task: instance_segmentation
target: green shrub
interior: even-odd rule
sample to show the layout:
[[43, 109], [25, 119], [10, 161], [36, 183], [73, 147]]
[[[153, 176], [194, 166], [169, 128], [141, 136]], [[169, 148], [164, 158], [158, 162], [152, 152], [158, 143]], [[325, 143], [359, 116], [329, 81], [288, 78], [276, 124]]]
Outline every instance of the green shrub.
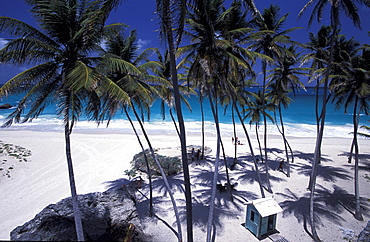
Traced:
[[[134, 171], [140, 171], [147, 174], [147, 166], [145, 160], [144, 153], [145, 152], [146, 155], [149, 163], [149, 168], [151, 172], [151, 175], [156, 176], [161, 176], [160, 171], [158, 166], [153, 158], [149, 149], [144, 150], [146, 151], [137, 154], [133, 157], [133, 161], [131, 161], [131, 165], [132, 165]], [[181, 160], [179, 157], [170, 157], [157, 154], [156, 155], [156, 157], [164, 171], [164, 172], [167, 176], [176, 174], [182, 171], [182, 167]], [[156, 153], [158, 150], [155, 150]]]

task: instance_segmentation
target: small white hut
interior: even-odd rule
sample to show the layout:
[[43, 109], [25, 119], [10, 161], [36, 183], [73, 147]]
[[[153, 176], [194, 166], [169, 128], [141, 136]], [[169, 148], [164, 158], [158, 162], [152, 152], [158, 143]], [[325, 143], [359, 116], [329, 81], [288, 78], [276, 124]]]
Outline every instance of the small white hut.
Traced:
[[248, 203], [247, 206], [245, 227], [253, 233], [258, 238], [268, 234], [274, 233], [276, 230], [277, 213], [283, 212], [283, 210], [276, 201], [272, 198], [262, 198], [260, 199], [254, 200]]

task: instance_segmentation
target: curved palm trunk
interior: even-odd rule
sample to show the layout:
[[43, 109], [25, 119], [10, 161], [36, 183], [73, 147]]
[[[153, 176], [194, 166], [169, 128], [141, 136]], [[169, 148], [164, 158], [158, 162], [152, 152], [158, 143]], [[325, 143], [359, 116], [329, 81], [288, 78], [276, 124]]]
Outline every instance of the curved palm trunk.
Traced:
[[293, 162], [293, 153], [287, 140], [285, 134], [285, 129], [282, 114], [281, 108], [281, 104], [279, 102], [278, 108], [280, 124], [281, 124], [281, 131], [279, 127], [278, 128], [279, 132], [282, 136], [284, 142], [284, 146], [287, 163], [287, 177], [290, 177], [290, 161], [288, 151], [288, 147], [290, 148], [292, 157], [292, 164]]
[[223, 154], [224, 164], [226, 172], [227, 184], [227, 191], [228, 191], [230, 196], [230, 200], [233, 201], [232, 189], [229, 176], [229, 172], [228, 169], [226, 156], [223, 143], [221, 138], [220, 143], [221, 141], [221, 146]]
[[353, 134], [354, 134], [353, 138], [353, 142], [355, 151], [355, 175], [354, 179], [355, 197], [356, 204], [355, 209], [355, 218], [358, 220], [363, 221], [363, 216], [362, 216], [360, 200], [359, 189], [359, 150], [357, 136], [359, 119], [360, 115], [360, 109], [357, 113], [358, 100], [358, 96], [356, 95], [354, 107], [353, 122], [354, 126], [354, 130]]
[[317, 233], [314, 218], [314, 197], [316, 182], [318, 167], [320, 163], [321, 157], [321, 148], [323, 137], [325, 121], [326, 116], [327, 98], [330, 71], [331, 69], [334, 51], [334, 46], [336, 37], [337, 29], [337, 25], [334, 24], [333, 29], [333, 36], [331, 37], [330, 50], [329, 58], [326, 72], [324, 81], [324, 85], [322, 101], [322, 108], [320, 116], [317, 117], [322, 120], [318, 123], [318, 130], [315, 148], [314, 159], [312, 163], [312, 168], [309, 187], [310, 193], [310, 223], [313, 239], [316, 241], [320, 241], [319, 237]]
[[[320, 115], [319, 112], [319, 80], [317, 80], [316, 93], [315, 102], [316, 100], [315, 111], [316, 120], [317, 136], [317, 141], [320, 134], [320, 126], [321, 128], [320, 122], [322, 121], [323, 115], [323, 111], [324, 105], [325, 103], [325, 114], [326, 112], [326, 101], [323, 101], [323, 105], [322, 110]], [[311, 172], [309, 183], [308, 186], [308, 190], [312, 190], [314, 171], [313, 169]], [[317, 151], [315, 146], [315, 156], [313, 160], [312, 163], [314, 163], [316, 159], [315, 157], [322, 157], [321, 156], [321, 143], [320, 145], [320, 149], [318, 150]], [[323, 85], [326, 86], [325, 97], [325, 99], [323, 96], [322, 100], [325, 100], [326, 98], [326, 94], [328, 87], [328, 83], [327, 83]], [[316, 164], [320, 164], [321, 160], [320, 158], [319, 159]], [[322, 139], [322, 134], [321, 136], [321, 141]], [[324, 89], [325, 91], [325, 86]]]
[[202, 147], [201, 160], [205, 159], [204, 158], [205, 146], [205, 125], [204, 112], [203, 103], [203, 99], [201, 96], [200, 101], [201, 116], [202, 122]]
[[214, 211], [215, 203], [214, 204], [215, 199], [217, 182], [218, 174], [219, 162], [220, 150], [221, 136], [218, 118], [217, 106], [217, 102], [215, 106], [213, 103], [212, 98], [209, 88], [207, 89], [208, 93], [208, 96], [213, 116], [214, 116], [215, 123], [217, 136], [216, 143], [217, 141], [216, 152], [216, 157], [214, 166], [215, 166], [214, 174], [212, 184], [211, 196], [209, 214], [207, 225], [207, 232], [206, 241], [209, 242], [211, 241], [212, 228]]
[[180, 135], [179, 139], [180, 139], [182, 159], [182, 163], [184, 179], [185, 195], [186, 204], [187, 224], [187, 233], [188, 241], [191, 242], [193, 241], [193, 233], [192, 202], [189, 170], [187, 154], [186, 143], [186, 133], [184, 121], [182, 113], [180, 95], [178, 84], [176, 64], [174, 42], [172, 29], [171, 12], [170, 5], [170, 0], [163, 0], [162, 2], [163, 10], [162, 8], [164, 18], [162, 19], [168, 44], [170, 60], [171, 71], [171, 75], [174, 93], [175, 102], [175, 106], [179, 124]]
[[242, 117], [236, 105], [235, 101], [233, 101], [233, 107], [234, 107], [236, 111], [243, 128], [245, 134], [248, 142], [248, 144], [251, 154], [255, 168], [257, 177], [257, 180], [259, 185], [262, 198], [265, 198], [264, 190], [262, 184], [260, 175], [256, 159], [254, 154], [252, 145], [248, 132], [246, 128]]
[[145, 138], [148, 144], [151, 154], [159, 169], [162, 177], [171, 200], [173, 206], [176, 219], [176, 221], [178, 229], [178, 242], [182, 241], [182, 232], [179, 214], [175, 199], [174, 200], [173, 194], [171, 190], [165, 173], [156, 156], [155, 153], [148, 136], [145, 130], [142, 122], [140, 118], [135, 109], [133, 109], [134, 114], [137, 119]]
[[255, 127], [256, 137], [259, 148], [260, 155], [261, 159], [261, 162], [263, 162], [264, 158], [263, 159], [262, 148], [259, 136], [258, 130], [258, 126], [256, 123]]
[[172, 112], [172, 111], [171, 107], [169, 110], [172, 121], [174, 124], [176, 131], [178, 135], [179, 136], [180, 136], [180, 132], [178, 128], [177, 124]]
[[272, 190], [270, 181], [269, 168], [268, 164], [267, 147], [267, 124], [266, 115], [264, 115], [264, 146], [265, 160], [264, 165], [265, 163], [266, 177], [267, 191], [270, 193], [272, 193]]
[[[236, 130], [236, 126], [234, 114], [234, 108], [232, 108], [232, 116], [233, 128], [233, 132], [234, 138], [237, 137]], [[236, 165], [237, 163], [237, 145], [235, 142], [234, 147], [234, 158], [233, 165]]]
[[351, 144], [351, 147], [348, 159], [348, 163], [351, 163], [352, 161], [353, 151], [355, 144], [354, 143], [354, 139]]
[[[272, 192], [269, 175], [268, 159], [267, 150], [267, 118], [265, 113], [263, 113], [264, 127], [264, 146], [265, 160], [266, 178], [267, 188], [268, 192], [272, 193]], [[263, 61], [263, 91], [262, 106], [265, 107], [265, 101], [266, 83], [266, 76], [267, 62], [265, 61]]]
[[153, 193], [152, 178], [150, 170], [149, 163], [144, 147], [138, 134], [130, 116], [128, 113], [127, 109], [128, 108], [124, 107], [124, 110], [127, 117], [129, 121], [136, 136], [140, 146], [143, 152], [144, 157], [148, 173], [149, 187], [149, 216], [151, 217], [154, 215], [153, 210]]
[[72, 131], [72, 129], [69, 124], [69, 119], [68, 114], [66, 114], [67, 118], [66, 117], [65, 128], [65, 135], [66, 153], [68, 169], [69, 178], [71, 194], [71, 198], [72, 202], [73, 212], [75, 223], [76, 232], [78, 241], [84, 241], [84, 233], [82, 223], [81, 214], [79, 206], [78, 198], [76, 188], [74, 177], [73, 165], [72, 161], [71, 150], [70, 135]]

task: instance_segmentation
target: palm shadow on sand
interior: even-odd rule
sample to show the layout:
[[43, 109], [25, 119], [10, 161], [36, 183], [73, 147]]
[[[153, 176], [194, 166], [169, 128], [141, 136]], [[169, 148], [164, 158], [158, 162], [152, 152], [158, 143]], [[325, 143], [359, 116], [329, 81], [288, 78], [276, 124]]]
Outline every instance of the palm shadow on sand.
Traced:
[[[258, 179], [254, 164], [251, 160], [252, 160], [252, 157], [248, 156], [244, 156], [242, 160], [238, 162], [238, 169], [234, 170], [232, 174], [233, 178], [239, 183], [242, 184], [246, 184], [246, 183], [251, 185], [258, 186]], [[257, 164], [259, 171], [260, 176], [262, 185], [267, 192], [267, 181], [265, 164], [260, 162], [257, 163]], [[281, 178], [272, 174], [269, 172], [269, 178], [271, 183], [272, 189], [274, 183], [278, 183], [286, 181], [286, 179]], [[269, 162], [269, 166], [271, 167], [272, 162]], [[270, 167], [269, 171], [272, 169]]]
[[[184, 188], [184, 184], [182, 174], [179, 174], [175, 175], [167, 176], [167, 180], [169, 184], [170, 188], [172, 192], [176, 192], [179, 191], [183, 193], [185, 192]], [[166, 186], [162, 177], [154, 177], [152, 181], [153, 190], [157, 191], [161, 196], [166, 196], [168, 195], [168, 191]]]
[[[329, 166], [319, 165], [318, 168], [318, 172], [317, 176], [328, 182], [334, 182], [338, 179], [348, 180], [352, 178], [349, 174], [349, 171], [343, 168]], [[298, 174], [301, 174], [310, 178], [312, 167], [311, 165], [302, 165], [302, 166], [298, 168]]]
[[132, 181], [132, 180], [124, 178], [120, 178], [113, 181], [109, 181], [105, 182], [104, 183], [107, 189], [110, 189], [119, 188], [123, 186], [129, 185]]
[[[314, 153], [307, 153], [296, 150], [293, 151], [293, 152], [295, 159], [298, 159], [310, 162], [311, 164], [314, 159]], [[322, 154], [321, 157], [321, 162], [333, 162], [333, 160], [329, 158], [326, 158], [326, 155]]]
[[[289, 216], [291, 214], [295, 216], [299, 223], [303, 223], [303, 228], [306, 233], [311, 237], [313, 236], [308, 229], [310, 218], [309, 203], [310, 205], [309, 193], [304, 194], [302, 197], [299, 197], [290, 190], [290, 189], [286, 188], [284, 193], [275, 193], [287, 199], [279, 203], [279, 204], [283, 210], [283, 217]], [[321, 218], [324, 217], [329, 220], [339, 225], [340, 225], [340, 222], [345, 221], [340, 216], [333, 212], [327, 209], [325, 205], [320, 202], [316, 200], [314, 203], [314, 219], [315, 223], [319, 226], [323, 225]]]
[[[216, 234], [223, 232], [223, 219], [233, 218], [241, 216], [244, 216], [245, 204], [248, 200], [252, 200], [258, 197], [255, 193], [246, 191], [233, 190], [233, 200], [230, 199], [230, 194], [226, 192], [222, 193], [216, 191], [214, 214], [213, 215], [213, 238], [215, 238]], [[202, 187], [194, 191], [192, 195], [193, 197], [193, 224], [198, 227], [202, 230], [205, 231], [207, 227], [209, 211], [209, 205], [211, 201], [211, 187], [204, 185], [198, 185]], [[186, 223], [186, 212], [185, 207], [181, 207], [180, 213], [181, 221]]]
[[[323, 203], [332, 211], [339, 213], [346, 211], [350, 213], [355, 216], [354, 212], [356, 208], [356, 199], [354, 194], [351, 194], [342, 188], [336, 185], [333, 185], [333, 190], [328, 189], [320, 185], [318, 190], [317, 188], [317, 200]], [[369, 216], [370, 214], [370, 203], [368, 199], [360, 196], [360, 203], [361, 211], [364, 215]]]
[[[368, 154], [359, 154], [359, 170], [364, 170], [362, 171], [370, 172], [370, 155]], [[343, 166], [348, 167], [352, 170], [354, 169], [354, 155], [352, 155], [352, 160], [350, 164], [349, 162], [345, 165]], [[345, 156], [349, 158], [350, 154], [349, 152], [344, 152], [338, 155], [339, 156]]]
[[[344, 212], [348, 212], [354, 216], [354, 213], [356, 204], [354, 195], [349, 193], [345, 190], [333, 184], [333, 189], [331, 190], [320, 186], [316, 190], [316, 194], [314, 202], [314, 221], [317, 226], [323, 226], [324, 224], [321, 218], [324, 218], [341, 226], [341, 222], [346, 221], [339, 215]], [[283, 209], [283, 217], [288, 216], [291, 214], [295, 216], [299, 223], [303, 223], [303, 228], [308, 235], [312, 237], [312, 235], [308, 229], [307, 225], [309, 225], [309, 205], [310, 201], [308, 192], [301, 197], [299, 197], [286, 187], [285, 193], [275, 193], [287, 199], [279, 204]], [[369, 216], [370, 212], [369, 208], [370, 204], [366, 198], [361, 198], [361, 209], [363, 214]]]

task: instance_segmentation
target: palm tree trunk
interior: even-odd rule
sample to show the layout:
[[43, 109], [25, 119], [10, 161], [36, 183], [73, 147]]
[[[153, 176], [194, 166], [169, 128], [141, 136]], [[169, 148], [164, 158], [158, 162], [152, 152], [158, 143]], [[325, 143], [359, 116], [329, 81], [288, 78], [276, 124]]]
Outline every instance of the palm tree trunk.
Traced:
[[79, 206], [78, 198], [76, 188], [74, 177], [73, 164], [72, 162], [71, 149], [70, 135], [72, 130], [70, 129], [68, 114], [66, 114], [67, 116], [65, 124], [65, 135], [66, 153], [68, 169], [69, 179], [70, 184], [71, 196], [73, 211], [75, 223], [76, 232], [78, 241], [84, 241], [84, 233], [82, 223], [81, 214]]
[[248, 142], [248, 144], [251, 154], [255, 168], [257, 177], [257, 180], [259, 185], [262, 198], [265, 198], [264, 190], [262, 184], [260, 175], [257, 163], [253, 150], [252, 144], [247, 130], [244, 123], [243, 119], [237, 106], [236, 105], [235, 101], [233, 101], [233, 109], [234, 107], [236, 111], [243, 128], [245, 134]]
[[175, 199], [174, 198], [169, 184], [165, 173], [156, 156], [155, 153], [148, 136], [145, 130], [142, 122], [138, 114], [134, 108], [133, 110], [134, 114], [137, 119], [145, 138], [148, 144], [151, 154], [159, 169], [162, 177], [171, 200], [173, 206], [176, 219], [176, 221], [178, 229], [178, 242], [182, 241], [182, 232], [179, 214]]
[[136, 136], [140, 146], [142, 149], [146, 165], [149, 182], [149, 217], [151, 217], [154, 215], [153, 210], [153, 193], [152, 178], [148, 160], [144, 147], [138, 134], [130, 116], [128, 112], [126, 107], [124, 107], [124, 110], [127, 117], [129, 121]]
[[[264, 127], [264, 146], [265, 160], [266, 178], [267, 188], [268, 192], [272, 193], [271, 185], [270, 183], [268, 162], [267, 147], [267, 118], [265, 113], [263, 113]], [[266, 76], [267, 62], [265, 61], [263, 61], [263, 91], [262, 106], [265, 107], [265, 102], [266, 84]]]
[[201, 160], [205, 159], [204, 158], [205, 146], [205, 124], [204, 113], [203, 102], [203, 98], [201, 97], [199, 101], [200, 101], [201, 116], [202, 122], [202, 150], [201, 157], [202, 155]]
[[228, 191], [230, 196], [230, 200], [233, 201], [232, 189], [230, 181], [229, 173], [228, 169], [226, 156], [223, 143], [221, 138], [220, 143], [221, 141], [221, 146], [223, 154], [224, 164], [226, 172], [227, 184], [227, 191]]
[[[236, 126], [234, 114], [234, 108], [232, 108], [232, 114], [233, 130], [233, 136], [234, 138], [237, 137], [236, 130]], [[237, 163], [237, 145], [235, 142], [234, 147], [234, 159], [233, 164], [236, 165]]]
[[208, 87], [207, 89], [208, 93], [208, 97], [210, 102], [211, 109], [214, 117], [216, 129], [217, 137], [216, 155], [214, 173], [212, 184], [211, 196], [209, 214], [207, 225], [207, 232], [206, 241], [209, 242], [211, 241], [211, 237], [213, 220], [214, 211], [215, 203], [214, 204], [215, 199], [217, 182], [218, 174], [219, 162], [220, 150], [221, 136], [218, 118], [217, 105], [217, 101], [215, 106], [213, 103], [211, 93]]
[[255, 128], [256, 137], [259, 149], [261, 160], [262, 163], [264, 159], [264, 157], [263, 159], [262, 148], [259, 136], [258, 130], [258, 126], [256, 123]]
[[172, 108], [169, 109], [169, 110], [171, 118], [173, 122], [177, 133], [180, 138], [180, 132], [178, 128], [177, 124], [172, 112]]
[[353, 140], [355, 152], [355, 175], [354, 179], [355, 185], [354, 183], [355, 191], [355, 199], [356, 203], [355, 210], [355, 218], [358, 220], [363, 221], [363, 216], [362, 216], [360, 200], [359, 189], [359, 150], [357, 136], [359, 119], [360, 115], [360, 109], [357, 114], [358, 98], [358, 96], [356, 95], [354, 107], [353, 120], [354, 125]]
[[348, 163], [351, 163], [352, 159], [354, 146], [355, 146], [354, 141], [354, 139], [351, 144], [351, 147], [348, 159]]
[[324, 81], [324, 85], [322, 101], [322, 108], [321, 113], [319, 117], [320, 121], [318, 125], [318, 131], [315, 148], [314, 159], [312, 163], [312, 168], [309, 187], [310, 191], [310, 224], [312, 232], [313, 239], [316, 241], [320, 241], [316, 229], [314, 218], [314, 196], [316, 181], [318, 166], [320, 164], [321, 156], [321, 148], [323, 137], [324, 128], [326, 115], [327, 99], [328, 86], [329, 82], [329, 77], [331, 69], [334, 51], [334, 47], [337, 33], [337, 26], [338, 25], [334, 24], [333, 29], [333, 34], [331, 38], [329, 59], [326, 72]]
[[270, 193], [272, 193], [271, 182], [270, 184], [269, 168], [268, 164], [267, 147], [267, 123], [266, 116], [264, 113], [264, 144], [265, 162], [264, 162], [266, 173], [266, 177], [267, 191]]
[[[281, 133], [279, 128], [279, 131], [283, 138], [285, 151], [286, 155], [287, 163], [287, 177], [290, 177], [290, 161], [288, 151], [288, 144], [289, 144], [286, 138], [285, 133], [285, 129], [282, 115], [281, 104], [279, 103], [278, 107], [279, 117], [281, 125]], [[293, 158], [293, 153], [292, 155], [292, 160]]]
[[168, 46], [169, 50], [171, 71], [171, 75], [174, 92], [175, 104], [176, 111], [178, 119], [180, 132], [180, 139], [182, 159], [182, 163], [184, 179], [185, 195], [186, 204], [187, 224], [187, 233], [188, 241], [191, 242], [193, 241], [193, 230], [192, 205], [191, 188], [189, 170], [187, 154], [186, 143], [186, 133], [184, 121], [182, 113], [180, 95], [178, 84], [176, 62], [175, 56], [174, 41], [173, 37], [171, 15], [170, 5], [170, 0], [163, 0], [163, 11], [164, 15], [163, 24], [165, 29]]

